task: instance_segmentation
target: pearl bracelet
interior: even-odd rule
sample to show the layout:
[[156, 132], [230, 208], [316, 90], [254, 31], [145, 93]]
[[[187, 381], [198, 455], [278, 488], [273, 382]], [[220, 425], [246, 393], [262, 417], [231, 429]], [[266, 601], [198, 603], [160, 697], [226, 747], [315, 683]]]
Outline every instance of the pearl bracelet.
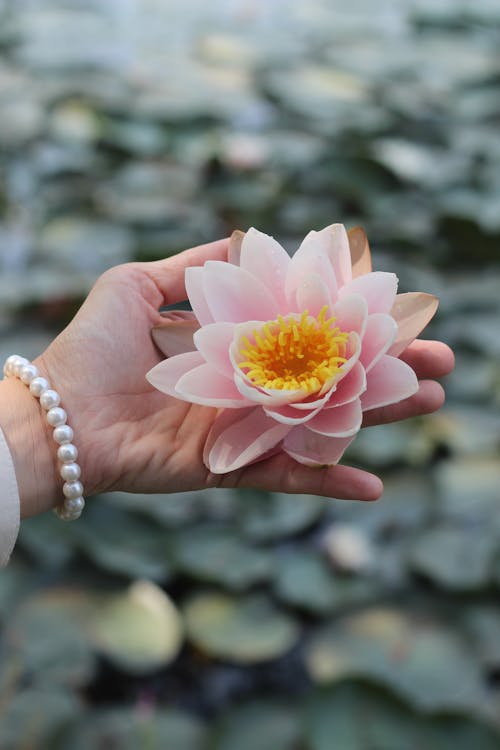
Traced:
[[53, 435], [54, 440], [59, 446], [57, 454], [60, 463], [59, 468], [60, 474], [64, 481], [63, 487], [64, 501], [53, 510], [61, 519], [71, 521], [79, 518], [85, 505], [83, 495], [84, 489], [80, 480], [81, 470], [77, 462], [78, 450], [72, 442], [74, 434], [72, 429], [67, 423], [67, 413], [60, 405], [60, 395], [50, 387], [48, 381], [43, 377], [39, 375], [37, 367], [25, 358], [18, 355], [12, 355], [7, 358], [3, 370], [5, 377], [17, 377], [28, 387], [33, 396], [39, 399], [41, 407], [45, 410], [48, 424], [54, 428]]

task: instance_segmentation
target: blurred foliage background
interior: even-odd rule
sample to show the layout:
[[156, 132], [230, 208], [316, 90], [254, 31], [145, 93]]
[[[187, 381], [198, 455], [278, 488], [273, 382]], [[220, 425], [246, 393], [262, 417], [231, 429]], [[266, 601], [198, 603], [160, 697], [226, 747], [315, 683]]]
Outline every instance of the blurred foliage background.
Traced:
[[500, 7], [497, 0], [308, 0], [0, 0], [0, 352], [36, 356], [73, 315], [95, 278], [109, 266], [132, 259], [155, 259], [253, 225], [276, 236], [292, 251], [307, 231], [337, 221], [367, 229], [378, 270], [397, 270], [402, 291], [421, 290], [440, 295], [441, 307], [430, 333], [457, 348], [457, 371], [447, 380], [448, 406], [433, 417], [366, 430], [353, 446], [348, 459], [382, 474], [386, 488], [383, 500], [370, 506], [311, 497], [213, 491], [172, 496], [109, 495], [91, 500], [81, 521], [66, 526], [48, 514], [25, 523], [12, 562], [0, 575], [0, 747], [4, 750], [123, 750], [388, 750], [500, 748], [500, 253]]

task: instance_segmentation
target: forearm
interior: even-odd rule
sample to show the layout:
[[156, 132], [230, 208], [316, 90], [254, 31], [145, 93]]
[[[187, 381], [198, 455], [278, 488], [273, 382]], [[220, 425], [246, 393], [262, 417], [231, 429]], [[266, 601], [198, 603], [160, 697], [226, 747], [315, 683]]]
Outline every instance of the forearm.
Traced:
[[14, 463], [21, 504], [21, 518], [27, 518], [54, 507], [61, 499], [61, 483], [58, 479], [57, 470], [57, 445], [52, 438], [52, 429], [47, 423], [42, 409], [37, 399], [33, 397], [26, 386], [16, 378], [7, 378], [0, 382], [0, 425], [4, 433]]

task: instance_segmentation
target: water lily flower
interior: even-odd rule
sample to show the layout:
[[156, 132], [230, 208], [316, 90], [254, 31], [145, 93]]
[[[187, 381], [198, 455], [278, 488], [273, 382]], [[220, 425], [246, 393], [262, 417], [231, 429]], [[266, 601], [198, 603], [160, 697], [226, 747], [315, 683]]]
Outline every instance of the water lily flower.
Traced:
[[228, 261], [207, 261], [203, 267], [188, 267], [184, 280], [193, 312], [165, 313], [163, 323], [152, 331], [154, 340], [167, 357], [146, 375], [150, 383], [164, 393], [192, 403], [220, 409], [205, 443], [204, 462], [213, 473], [227, 473], [281, 450], [307, 466], [335, 465], [361, 428], [364, 411], [393, 404], [413, 395], [418, 389], [417, 377], [411, 367], [398, 357], [433, 317], [438, 303], [434, 296], [421, 293], [397, 294], [398, 279], [394, 273], [372, 271], [370, 252], [365, 233], [359, 227], [347, 232], [342, 224], [335, 224], [317, 232], [311, 231], [291, 258], [276, 240], [252, 228], [247, 233], [235, 232], [230, 240]]

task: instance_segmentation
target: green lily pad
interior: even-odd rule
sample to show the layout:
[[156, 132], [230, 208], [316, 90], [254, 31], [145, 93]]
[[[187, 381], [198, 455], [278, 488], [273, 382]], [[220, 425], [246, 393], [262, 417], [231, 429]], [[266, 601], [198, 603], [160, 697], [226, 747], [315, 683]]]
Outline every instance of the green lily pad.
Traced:
[[55, 747], [56, 737], [78, 716], [82, 713], [83, 709], [76, 696], [65, 690], [46, 688], [31, 688], [18, 692], [5, 704], [3, 697], [1, 714], [2, 724], [2, 750], [17, 750], [28, 747], [33, 750], [43, 750], [50, 747]]
[[182, 712], [171, 709], [156, 711], [145, 710], [140, 707], [134, 708], [127, 707], [90, 712], [74, 725], [70, 732], [65, 736], [57, 750], [88, 750], [92, 748], [113, 748], [113, 750], [137, 750], [141, 748], [149, 750], [208, 750], [207, 732], [203, 723], [194, 717]]
[[215, 747], [219, 750], [278, 750], [294, 750], [298, 747], [302, 735], [300, 718], [296, 710], [289, 705], [272, 700], [253, 702], [239, 707], [232, 711], [222, 719], [215, 733]]
[[124, 594], [98, 594], [91, 599], [87, 621], [90, 640], [94, 647], [125, 671], [140, 674], [165, 666], [175, 659], [179, 652], [183, 641], [183, 631], [182, 622], [175, 606], [164, 592], [156, 585], [147, 581], [135, 581]]
[[299, 637], [299, 630], [294, 620], [274, 606], [265, 595], [253, 595], [240, 598], [222, 594], [209, 592], [196, 595], [187, 602], [183, 610], [188, 637], [200, 650], [216, 658], [240, 664], [255, 664], [280, 657], [294, 646]]
[[463, 620], [466, 631], [470, 636], [474, 644], [482, 664], [487, 668], [498, 669], [500, 666], [500, 607], [494, 604], [470, 607], [465, 610]]
[[459, 527], [441, 525], [426, 531], [417, 540], [411, 552], [410, 558], [412, 567], [419, 572], [427, 576], [439, 585], [456, 590], [473, 590], [487, 585], [491, 578], [493, 561], [497, 545], [497, 541], [491, 529]]
[[9, 664], [13, 666], [20, 676], [29, 675], [36, 686], [49, 685], [77, 687], [87, 684], [93, 675], [95, 668], [95, 659], [88, 641], [83, 622], [88, 602], [82, 592], [66, 589], [58, 589], [54, 588], [35, 595], [24, 601], [6, 625], [2, 641], [2, 659], [3, 669], [7, 670]]
[[395, 750], [425, 748], [429, 750], [467, 750], [472, 747], [484, 750], [494, 750], [499, 747], [500, 738], [493, 729], [462, 715], [431, 718], [415, 715], [403, 702], [371, 685], [348, 682], [341, 685], [326, 689], [313, 694], [306, 711], [306, 735], [310, 743], [311, 750], [331, 750], [333, 746], [347, 750]]
[[345, 617], [314, 635], [306, 650], [306, 665], [312, 679], [319, 683], [332, 683], [353, 676], [372, 679], [390, 688], [419, 707], [425, 709], [478, 709], [486, 697], [479, 664], [470, 647], [452, 630], [435, 621], [414, 617], [396, 609], [376, 608]]
[[109, 571], [134, 578], [147, 578], [163, 582], [169, 579], [171, 566], [167, 558], [166, 533], [162, 528], [143, 519], [138, 518], [127, 512], [108, 505], [91, 502], [74, 530], [75, 537], [86, 555], [96, 564]]
[[277, 596], [286, 603], [306, 610], [315, 614], [322, 615], [336, 611], [346, 607], [372, 601], [381, 594], [374, 580], [340, 576], [335, 573], [320, 554], [311, 550], [301, 549], [278, 557], [276, 562], [275, 589]]
[[60, 567], [68, 563], [73, 554], [76, 545], [71, 524], [64, 524], [61, 528], [61, 522], [54, 514], [47, 513], [25, 520], [21, 525], [18, 543], [40, 564], [46, 566]]
[[326, 499], [305, 495], [292, 495], [281, 493], [256, 493], [252, 491], [240, 491], [240, 499], [238, 516], [241, 529], [250, 539], [258, 541], [270, 541], [294, 535], [303, 531], [317, 522], [322, 515], [328, 503]]
[[104, 502], [124, 510], [132, 511], [151, 518], [156, 522], [160, 523], [168, 528], [176, 528], [194, 520], [198, 517], [202, 500], [202, 492], [193, 492], [166, 494], [141, 494], [116, 492], [107, 494], [102, 498]]
[[253, 548], [236, 534], [230, 530], [214, 526], [199, 526], [199, 527], [176, 531], [171, 550], [174, 563], [181, 571], [200, 580], [217, 583], [235, 590], [243, 590], [256, 583], [266, 580], [271, 573], [271, 558], [267, 551]]

